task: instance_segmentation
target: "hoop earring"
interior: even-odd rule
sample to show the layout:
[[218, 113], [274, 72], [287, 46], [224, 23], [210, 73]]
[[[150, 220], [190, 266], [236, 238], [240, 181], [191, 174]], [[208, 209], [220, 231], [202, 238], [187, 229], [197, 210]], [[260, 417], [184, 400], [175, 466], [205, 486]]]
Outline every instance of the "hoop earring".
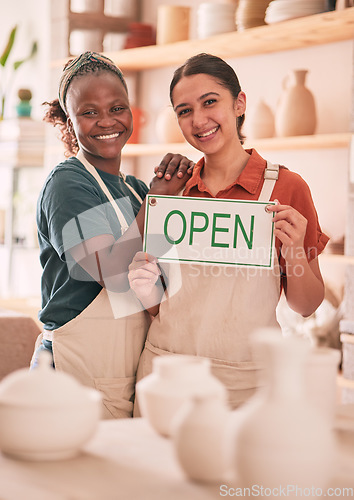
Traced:
[[68, 122], [67, 120], [67, 124], [66, 124], [68, 132], [70, 133], [68, 134], [75, 135], [75, 133], [72, 126], [71, 122]]

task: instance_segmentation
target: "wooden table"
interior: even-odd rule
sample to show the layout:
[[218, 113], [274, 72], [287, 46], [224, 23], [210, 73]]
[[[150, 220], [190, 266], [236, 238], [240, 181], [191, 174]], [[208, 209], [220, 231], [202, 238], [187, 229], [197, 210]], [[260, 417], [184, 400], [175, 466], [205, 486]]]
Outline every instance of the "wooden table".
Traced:
[[[33, 462], [16, 460], [0, 455], [0, 500], [7, 500], [183, 500], [213, 500], [223, 498], [220, 494], [220, 484], [215, 485], [199, 484], [187, 479], [177, 461], [171, 441], [156, 434], [150, 427], [145, 419], [125, 419], [119, 420], [100, 421], [97, 433], [80, 454], [75, 458], [69, 460], [50, 462]], [[337, 467], [329, 484], [333, 487], [354, 487], [354, 429], [340, 431], [340, 457]], [[230, 486], [237, 487], [236, 483], [229, 482]]]

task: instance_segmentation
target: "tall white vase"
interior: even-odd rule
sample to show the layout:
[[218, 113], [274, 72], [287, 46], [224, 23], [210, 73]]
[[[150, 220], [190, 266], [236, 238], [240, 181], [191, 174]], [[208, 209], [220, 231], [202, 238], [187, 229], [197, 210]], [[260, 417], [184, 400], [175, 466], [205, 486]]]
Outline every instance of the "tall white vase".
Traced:
[[255, 397], [238, 430], [236, 441], [236, 471], [244, 487], [259, 485], [272, 490], [281, 486], [295, 485], [308, 493], [307, 488], [325, 488], [335, 461], [335, 441], [327, 418], [323, 417], [309, 397], [305, 382], [306, 362], [311, 347], [301, 338], [282, 338], [267, 330], [261, 330], [257, 342], [262, 348], [265, 356], [267, 378], [265, 387]]
[[284, 88], [278, 104], [275, 121], [277, 136], [287, 136], [310, 135], [315, 132], [317, 120], [315, 102], [314, 96], [305, 84], [308, 70], [292, 70], [284, 81]]

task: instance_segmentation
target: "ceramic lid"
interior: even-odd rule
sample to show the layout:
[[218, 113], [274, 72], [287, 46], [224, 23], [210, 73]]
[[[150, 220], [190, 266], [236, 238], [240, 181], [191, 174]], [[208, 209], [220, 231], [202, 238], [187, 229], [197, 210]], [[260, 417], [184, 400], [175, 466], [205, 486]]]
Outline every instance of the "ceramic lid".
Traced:
[[52, 356], [48, 353], [44, 351], [39, 355], [38, 363], [38, 367], [31, 370], [27, 369], [21, 369], [13, 372], [5, 377], [0, 383], [0, 404], [6, 403], [18, 406], [38, 406], [46, 407], [50, 406], [79, 405], [85, 403], [88, 398], [86, 389], [82, 386], [71, 376], [65, 373], [53, 369], [52, 364]]

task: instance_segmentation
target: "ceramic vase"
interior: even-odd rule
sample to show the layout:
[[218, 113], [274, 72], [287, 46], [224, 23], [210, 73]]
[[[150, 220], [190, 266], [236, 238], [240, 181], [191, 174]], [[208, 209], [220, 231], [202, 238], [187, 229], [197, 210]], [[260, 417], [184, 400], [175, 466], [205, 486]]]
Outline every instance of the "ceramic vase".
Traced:
[[155, 430], [163, 436], [170, 436], [174, 419], [185, 402], [196, 395], [202, 397], [207, 395], [214, 396], [224, 403], [227, 397], [227, 391], [223, 384], [211, 373], [209, 359], [183, 355], [165, 355], [154, 357], [153, 362], [153, 370], [151, 374], [145, 377], [137, 383], [136, 388], [141, 413]]
[[193, 396], [183, 407], [175, 419], [172, 430], [174, 446], [178, 460], [187, 477], [197, 481], [219, 483], [224, 479], [228, 468], [226, 448], [227, 427], [230, 411], [224, 402], [214, 395]]
[[134, 143], [132, 144], [138, 143], [140, 142], [141, 128], [146, 125], [147, 121], [147, 115], [144, 110], [134, 106], [131, 106], [132, 115], [133, 119], [133, 131], [128, 141], [128, 143]]
[[252, 111], [249, 118], [249, 122], [248, 129], [250, 137], [255, 139], [262, 138], [269, 138], [274, 136], [275, 131], [275, 127], [274, 116], [272, 111], [270, 107], [261, 99], [260, 99], [255, 106]]
[[185, 142], [184, 137], [179, 127], [175, 113], [171, 106], [167, 106], [161, 110], [158, 114], [156, 121], [156, 133], [159, 141], [163, 143], [178, 143]]
[[338, 369], [341, 357], [341, 353], [338, 349], [334, 349], [327, 347], [313, 347], [306, 362], [306, 369], [307, 389], [310, 397], [320, 411], [322, 416], [327, 419], [330, 426], [334, 424], [337, 399], [338, 399], [337, 390], [337, 383]]
[[306, 363], [310, 347], [306, 341], [297, 337], [283, 338], [266, 329], [257, 333], [257, 345], [262, 348], [266, 365], [266, 378], [264, 387], [249, 405], [249, 411], [244, 413], [244, 420], [239, 426], [236, 438], [236, 471], [244, 487], [260, 485], [273, 491], [280, 486], [295, 485], [305, 491], [309, 488], [325, 488], [335, 461], [335, 444], [331, 428], [308, 396], [305, 383]]
[[317, 119], [316, 114], [316, 110], [314, 97], [310, 90], [305, 86], [308, 70], [293, 70], [285, 79], [283, 83], [283, 91], [278, 104], [275, 123], [277, 135], [281, 137], [304, 135], [310, 135], [315, 132]]
[[180, 41], [189, 39], [190, 19], [191, 8], [187, 6], [165, 5], [159, 5], [157, 11], [156, 43], [159, 45], [163, 44], [174, 43]]

